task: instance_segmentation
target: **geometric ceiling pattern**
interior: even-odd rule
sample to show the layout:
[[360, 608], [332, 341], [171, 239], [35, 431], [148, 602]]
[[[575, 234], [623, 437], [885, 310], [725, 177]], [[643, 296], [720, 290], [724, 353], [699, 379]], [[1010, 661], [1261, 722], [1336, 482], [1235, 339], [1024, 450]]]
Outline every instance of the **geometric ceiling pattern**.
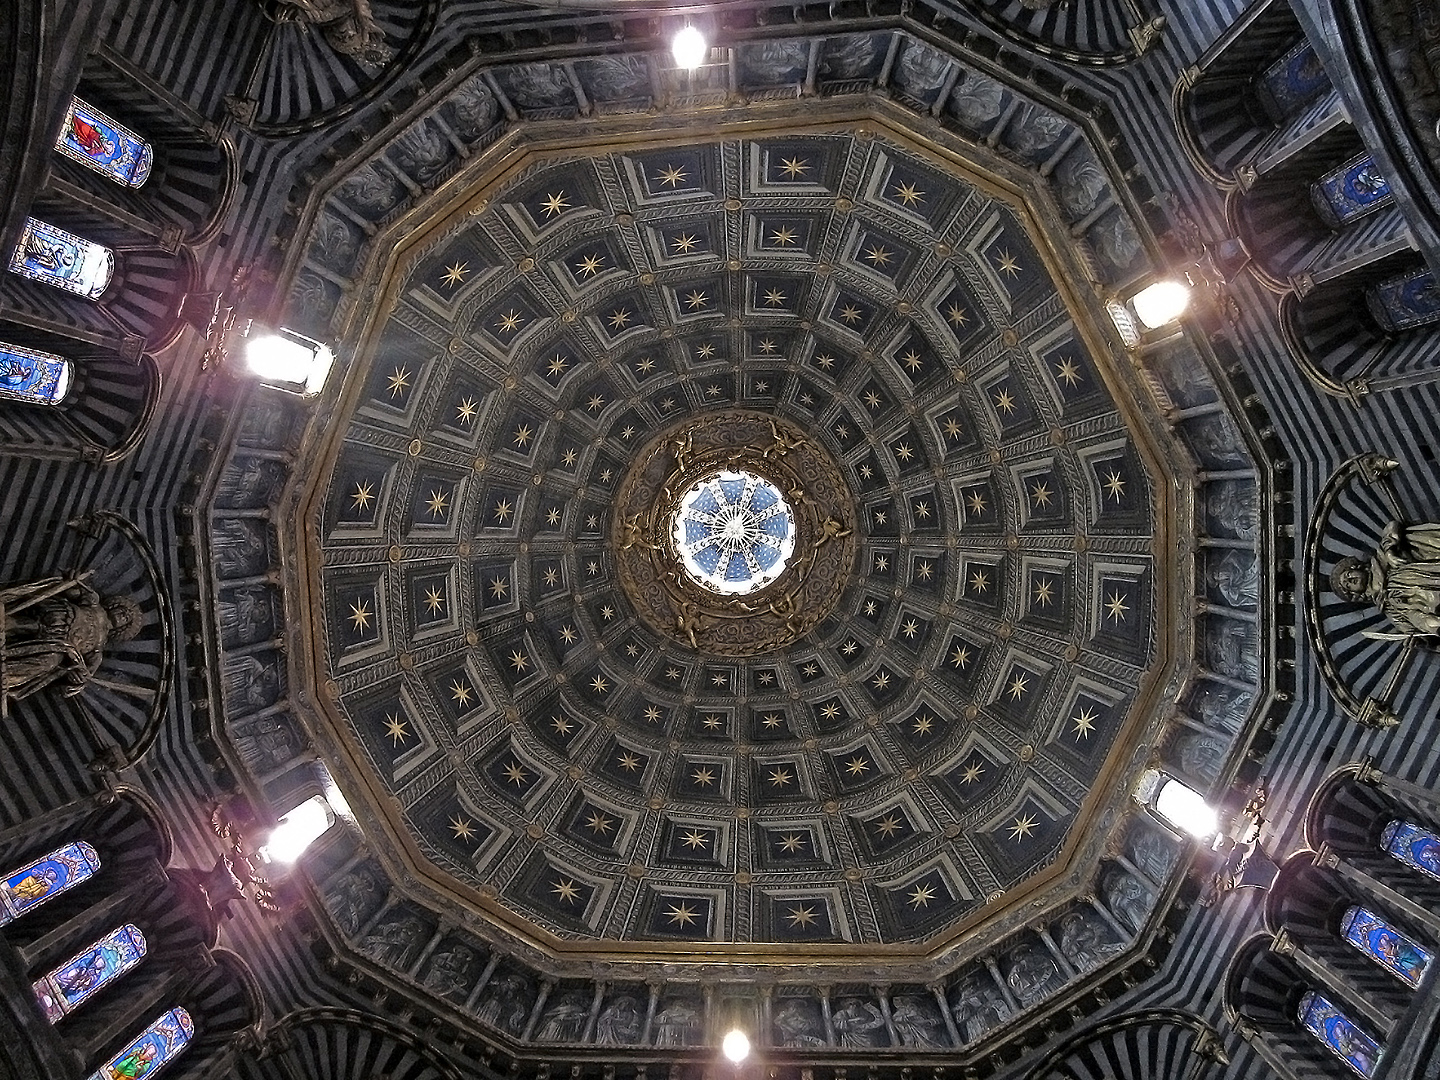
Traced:
[[[1053, 862], [1077, 825], [1156, 654], [1154, 477], [1031, 236], [1011, 205], [949, 166], [856, 129], [557, 156], [521, 170], [435, 227], [408, 254], [345, 411], [345, 434], [317, 499], [326, 675], [338, 685], [340, 710], [428, 859], [555, 938], [616, 941], [889, 945], [926, 942], [971, 922]], [[839, 604], [801, 640], [748, 658], [715, 655], [644, 626], [617, 581], [612, 504], [635, 453], [661, 430], [736, 407], [790, 418], [839, 463], [857, 545]]]
[[[704, 1047], [737, 1022], [773, 1048], [964, 1048], [971, 1055], [1081, 999], [1094, 970], [1137, 971], [1181, 878], [1176, 841], [1138, 815], [1128, 791], [1143, 767], [1158, 762], [1204, 791], [1237, 739], [1263, 673], [1256, 607], [1259, 501], [1252, 458], [1207, 359], [1183, 335], [1139, 358], [1121, 351], [1099, 301], [1154, 272], [1127, 181], [1084, 110], [900, 30], [741, 44], [691, 76], [649, 53], [458, 69], [429, 97], [334, 144], [323, 180], [303, 177], [282, 228], [284, 324], [335, 344], [338, 369], [313, 407], [253, 400], [216, 488], [210, 528], [225, 680], [225, 732], [255, 791], [276, 807], [294, 798], [287, 763], [314, 747], [358, 813], [307, 855], [304, 870], [338, 961], [405, 985], [472, 1031], [521, 1043]], [[664, 576], [668, 519], [638, 528], [636, 495], [732, 465], [783, 483], [798, 547], [776, 585], [736, 599], [702, 595], [697, 616], [637, 587], [636, 567]], [[735, 648], [723, 607], [763, 600], [782, 631]], [[774, 604], [774, 592], [824, 572], [826, 587], [800, 609]]]

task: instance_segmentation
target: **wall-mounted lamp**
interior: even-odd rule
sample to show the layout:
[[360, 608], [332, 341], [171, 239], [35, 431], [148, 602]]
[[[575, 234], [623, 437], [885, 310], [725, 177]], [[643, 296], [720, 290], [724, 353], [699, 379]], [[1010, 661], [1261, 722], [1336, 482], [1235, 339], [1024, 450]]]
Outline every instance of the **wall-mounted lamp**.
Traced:
[[737, 1065], [744, 1061], [750, 1053], [750, 1041], [745, 1032], [737, 1028], [730, 1031], [722, 1038], [722, 1051], [725, 1057]]
[[333, 825], [336, 815], [324, 795], [314, 795], [281, 817], [256, 853], [266, 863], [277, 863], [287, 866], [292, 865], [314, 841]]
[[1106, 301], [1107, 310], [1127, 349], [1135, 350], [1167, 333], [1157, 333], [1177, 321], [1185, 312], [1189, 304], [1191, 287], [1185, 280], [1168, 279], [1152, 283], [1125, 299], [1111, 298]]
[[687, 24], [676, 33], [672, 40], [672, 55], [678, 67], [688, 70], [694, 70], [703, 64], [708, 55], [709, 45], [703, 33], [693, 25]]
[[327, 345], [284, 327], [270, 328], [251, 321], [245, 332], [245, 361], [248, 370], [267, 386], [308, 397], [319, 393], [334, 362], [334, 354]]
[[1281, 869], [1260, 845], [1267, 794], [1264, 777], [1260, 780], [1234, 822], [1222, 822], [1220, 813], [1206, 802], [1201, 794], [1177, 779], [1159, 770], [1151, 769], [1144, 772], [1133, 798], [1173, 831], [1190, 835], [1225, 857], [1201, 896], [1201, 904], [1211, 906], [1225, 893], [1240, 888], [1269, 889]]

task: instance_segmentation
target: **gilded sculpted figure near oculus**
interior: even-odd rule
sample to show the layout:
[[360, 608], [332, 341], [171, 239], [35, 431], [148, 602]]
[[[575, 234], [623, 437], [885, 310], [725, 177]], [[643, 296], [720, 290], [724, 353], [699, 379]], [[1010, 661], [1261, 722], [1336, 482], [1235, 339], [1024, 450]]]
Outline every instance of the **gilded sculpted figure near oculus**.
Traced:
[[63, 684], [66, 697], [79, 694], [99, 667], [106, 646], [129, 640], [139, 631], [141, 619], [138, 606], [126, 596], [101, 596], [81, 577], [57, 578], [0, 588], [0, 602], [4, 608], [3, 637], [3, 691], [10, 699], [24, 698], [56, 682]]
[[1395, 632], [1367, 631], [1367, 636], [1392, 640], [1440, 634], [1440, 523], [1426, 523], [1406, 525], [1394, 520], [1383, 529], [1375, 554], [1367, 561], [1349, 556], [1338, 561], [1331, 575], [1331, 586], [1340, 597], [1355, 603], [1370, 602], [1380, 609], [1396, 628]]

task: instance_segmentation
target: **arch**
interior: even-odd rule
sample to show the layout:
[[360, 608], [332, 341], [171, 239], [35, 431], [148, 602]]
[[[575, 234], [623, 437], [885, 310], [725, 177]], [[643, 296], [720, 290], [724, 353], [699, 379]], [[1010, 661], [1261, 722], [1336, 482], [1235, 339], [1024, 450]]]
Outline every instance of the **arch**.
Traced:
[[[384, 1075], [393, 1080], [463, 1080], [459, 1068], [406, 1028], [385, 1017], [349, 1009], [317, 1007], [300, 1010], [283, 1017], [272, 1029], [271, 1039], [288, 1048], [283, 1052], [304, 1076], [333, 1076], [334, 1080], [367, 1080], [376, 1075]], [[285, 1080], [292, 1074], [276, 1054], [265, 1061], [246, 1061], [236, 1075], [247, 1080]], [[332, 1063], [347, 1062], [349, 1069], [338, 1073]]]
[[1202, 1019], [1184, 1011], [1172, 1009], [1151, 1009], [1130, 1015], [1112, 1018], [1070, 1035], [1036, 1063], [1026, 1075], [1025, 1080], [1152, 1080], [1158, 1076], [1199, 1080], [1216, 1066], [1229, 1062], [1217, 1031]]
[[[439, 18], [440, 0], [425, 0], [418, 4], [379, 0], [372, 7], [377, 28], [382, 31], [386, 47], [395, 50], [393, 57], [372, 69], [330, 46], [320, 28], [292, 23], [271, 26], [250, 85], [261, 88], [257, 98], [233, 103], [232, 110], [245, 128], [263, 137], [287, 137], [317, 130], [350, 116], [380, 98], [410, 71], [411, 65], [429, 44]], [[285, 3], [273, 3], [273, 10], [284, 11]]]
[[[1286, 0], [1259, 0], [1244, 11], [1176, 81], [1170, 107], [1182, 149], [1193, 166], [1215, 186], [1227, 191], [1241, 185], [1246, 166], [1292, 115], [1329, 84], [1311, 78], [1319, 63], [1303, 38], [1303, 30]], [[1275, 85], [1267, 89], [1267, 76]]]

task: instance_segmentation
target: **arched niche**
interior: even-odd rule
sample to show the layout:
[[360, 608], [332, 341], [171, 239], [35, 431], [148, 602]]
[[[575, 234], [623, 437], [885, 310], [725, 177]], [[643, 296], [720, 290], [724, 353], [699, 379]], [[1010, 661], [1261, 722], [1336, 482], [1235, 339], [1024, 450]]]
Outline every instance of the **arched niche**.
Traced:
[[1290, 5], [1284, 0], [1260, 0], [1251, 4], [1177, 80], [1172, 100], [1172, 112], [1182, 146], [1193, 164], [1212, 183], [1227, 190], [1240, 185], [1243, 172], [1288, 123], [1333, 90]]
[[461, 1080], [462, 1074], [455, 1065], [402, 1026], [386, 1018], [353, 1010], [312, 1007], [286, 1016], [272, 1030], [267, 1044], [272, 1050], [263, 1057], [248, 1056], [238, 1063], [233, 1074], [237, 1080], [289, 1080], [294, 1076], [326, 1076], [338, 1080], [368, 1080], [379, 1075], [392, 1080]]
[[63, 397], [54, 405], [28, 404], [8, 398], [0, 385], [0, 451], [19, 456], [80, 459], [98, 463], [120, 460], [135, 448], [148, 428], [163, 384], [159, 368], [150, 354], [142, 354], [137, 364], [100, 345], [64, 337], [0, 318], [0, 353], [9, 345], [60, 359], [69, 366], [69, 385]]
[[1336, 988], [1321, 985], [1292, 959], [1274, 950], [1276, 940], [1264, 934], [1243, 942], [1229, 966], [1223, 990], [1224, 1007], [1228, 1016], [1255, 1050], [1284, 1080], [1308, 1080], [1315, 1077], [1352, 1078], [1357, 1074], [1301, 1023], [1301, 1011], [1308, 993], [1317, 993], [1336, 1007], [1348, 1019], [1377, 1039], [1382, 1035], [1363, 1019], [1354, 1002]]

